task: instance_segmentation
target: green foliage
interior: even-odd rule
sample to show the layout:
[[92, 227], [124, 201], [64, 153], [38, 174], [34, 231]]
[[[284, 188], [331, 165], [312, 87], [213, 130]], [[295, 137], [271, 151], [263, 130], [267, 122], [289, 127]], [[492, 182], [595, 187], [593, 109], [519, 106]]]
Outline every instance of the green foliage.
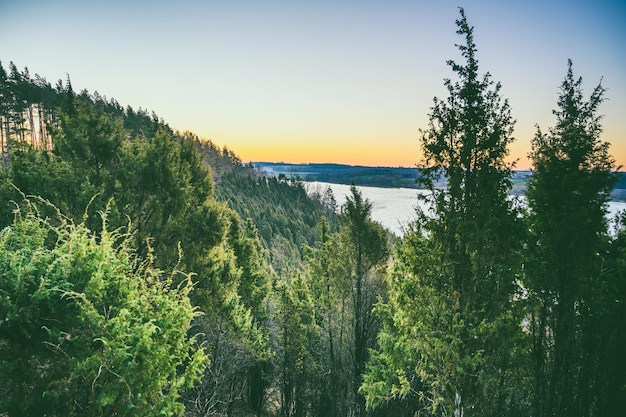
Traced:
[[275, 318], [279, 328], [276, 342], [278, 379], [281, 395], [280, 401], [283, 416], [307, 416], [314, 408], [317, 400], [318, 366], [314, 356], [316, 348], [319, 343], [319, 334], [316, 322], [314, 303], [312, 294], [307, 283], [300, 274], [289, 283], [277, 283], [276, 293], [277, 299], [276, 314]]
[[351, 193], [342, 207], [340, 217], [340, 246], [343, 252], [347, 255], [342, 261], [347, 268], [348, 275], [339, 278], [348, 281], [347, 285], [349, 289], [352, 327], [352, 337], [350, 349], [350, 355], [352, 359], [352, 384], [354, 408], [357, 415], [364, 413], [365, 401], [358, 391], [362, 381], [362, 377], [368, 357], [368, 349], [374, 347], [376, 335], [378, 331], [378, 323], [372, 311], [375, 302], [384, 294], [378, 269], [384, 265], [389, 256], [388, 245], [389, 239], [387, 234], [381, 226], [371, 220], [371, 203], [364, 198], [353, 184], [351, 188]]
[[384, 296], [381, 274], [388, 258], [388, 233], [371, 219], [371, 205], [353, 185], [352, 193], [342, 207], [339, 217], [340, 232], [331, 234], [328, 221], [324, 220], [320, 223], [321, 240], [316, 248], [309, 248], [307, 258], [312, 292], [317, 300], [316, 316], [321, 335], [321, 349], [318, 360], [322, 375], [320, 397], [318, 401], [318, 414], [336, 416], [350, 414], [365, 415], [364, 399], [358, 392], [368, 355], [368, 349], [374, 347], [379, 324], [372, 311], [373, 306], [377, 299]]
[[[155, 122], [154, 136], [148, 138], [137, 136], [132, 141], [126, 140], [131, 135], [123, 128], [123, 117], [117, 116], [105, 102], [84, 93], [73, 98], [70, 112], [59, 111], [58, 124], [52, 131], [55, 142], [54, 152], [40, 151], [24, 144], [15, 147], [11, 154], [11, 164], [4, 176], [4, 225], [10, 220], [11, 200], [20, 201], [19, 190], [32, 195], [38, 195], [53, 202], [70, 217], [78, 221], [83, 218], [87, 206], [87, 222], [90, 229], [97, 230], [102, 226], [93, 220], [95, 212], [113, 198], [108, 220], [112, 228], [124, 226], [132, 219], [134, 244], [142, 257], [148, 256], [145, 243], [148, 239], [158, 267], [166, 268], [177, 264], [184, 270], [197, 272], [198, 289], [213, 287], [214, 294], [219, 291], [220, 278], [203, 269], [207, 253], [233, 250], [229, 247], [237, 242], [239, 222], [233, 212], [213, 199], [213, 186], [208, 170], [203, 166], [194, 146], [198, 138], [189, 133], [175, 134], [165, 126]], [[229, 288], [236, 294], [240, 276], [235, 263]], [[240, 249], [241, 263], [249, 262], [244, 258], [255, 251]], [[236, 295], [217, 298], [237, 300]], [[212, 262], [217, 264], [221, 263], [219, 255]], [[179, 249], [183, 249], [184, 257], [179, 259]], [[258, 259], [249, 261], [259, 263]]]
[[[0, 170], [1, 185], [0, 225], [10, 225], [15, 204], [11, 201], [22, 201], [21, 192], [42, 197], [52, 202], [70, 218], [96, 232], [102, 231], [102, 223], [97, 221], [96, 213], [108, 204], [107, 221], [112, 230], [131, 225], [128, 245], [135, 248], [140, 259], [152, 259], [155, 268], [166, 270], [177, 269], [186, 273], [193, 271], [194, 290], [189, 293], [191, 300], [208, 318], [194, 321], [195, 331], [204, 333], [207, 346], [218, 340], [236, 346], [236, 350], [210, 349], [213, 369], [228, 369], [227, 374], [237, 376], [237, 386], [245, 386], [249, 377], [245, 367], [254, 368], [267, 357], [266, 302], [272, 272], [252, 224], [242, 223], [236, 213], [215, 200], [210, 172], [197, 148], [200, 139], [190, 133], [175, 133], [155, 116], [149, 117], [144, 111], [123, 110], [117, 102], [84, 92], [75, 96], [69, 84], [58, 88], [58, 105], [50, 119], [49, 129], [54, 140], [54, 148], [41, 149], [25, 141], [13, 142], [9, 155], [10, 164]], [[248, 392], [238, 393], [233, 388], [214, 392], [222, 403], [229, 397], [244, 402]], [[187, 281], [184, 274], [172, 276], [174, 287]], [[242, 353], [249, 359], [239, 362], [229, 355]], [[53, 216], [55, 211], [42, 206], [42, 214]], [[213, 370], [205, 368], [205, 375]]]
[[615, 181], [612, 171], [615, 167], [615, 162], [608, 152], [608, 143], [600, 140], [601, 124], [597, 112], [605, 91], [601, 84], [596, 87], [587, 101], [583, 98], [581, 77], [575, 80], [570, 59], [555, 111], [556, 125], [545, 134], [538, 130], [533, 140], [531, 156], [535, 170], [528, 184], [529, 220], [531, 232], [527, 286], [533, 301], [532, 317], [535, 396], [534, 400], [535, 414], [539, 416], [558, 415], [587, 416], [604, 400], [605, 392], [594, 390], [599, 368], [605, 367], [600, 355], [602, 338], [607, 336], [606, 329], [613, 320], [604, 315], [607, 308], [619, 316], [611, 305], [623, 295], [607, 295], [607, 280], [615, 279], [605, 269], [606, 255], [609, 243], [606, 220], [606, 204]]
[[377, 266], [383, 263], [388, 257], [388, 236], [385, 230], [378, 223], [374, 222], [371, 218], [372, 205], [367, 199], [363, 199], [362, 195], [353, 184], [351, 187], [351, 195], [348, 195], [345, 203], [342, 207], [339, 219], [341, 228], [341, 235], [345, 237], [345, 242], [352, 254], [351, 258], [353, 274], [360, 278], [365, 274]]
[[594, 332], [592, 351], [598, 361], [593, 385], [590, 389], [589, 396], [595, 398], [591, 408], [591, 415], [616, 417], [626, 408], [626, 352], [623, 348], [626, 344], [626, 219], [622, 213], [619, 231], [616, 238], [611, 242], [605, 258], [605, 273], [599, 283], [598, 291], [593, 294], [599, 296], [598, 307], [594, 312], [589, 326]]
[[258, 177], [251, 167], [238, 164], [228, 170], [222, 168], [223, 173], [216, 187], [216, 198], [226, 203], [244, 219], [250, 218], [257, 227], [259, 236], [264, 246], [269, 252], [271, 264], [278, 274], [290, 274], [303, 268], [302, 257], [304, 253], [304, 246], [312, 246], [319, 238], [319, 231], [317, 227], [322, 218], [327, 218], [332, 228], [336, 231], [337, 223], [334, 213], [319, 202], [309, 197], [302, 182], [283, 180], [273, 177]]
[[351, 263], [347, 262], [348, 254], [344, 245], [342, 245], [339, 233], [331, 233], [328, 221], [324, 217], [320, 224], [320, 240], [315, 247], [307, 247], [306, 261], [311, 291], [315, 300], [315, 311], [316, 323], [320, 333], [320, 349], [316, 356], [320, 376], [319, 385], [319, 398], [317, 402], [317, 415], [336, 416], [347, 415], [349, 406], [347, 390], [351, 383], [350, 345], [349, 340], [351, 314], [349, 308], [351, 288]]
[[[522, 211], [510, 197], [512, 164], [506, 162], [514, 124], [507, 100], [501, 98], [501, 86], [479, 72], [473, 32], [462, 9], [457, 32], [466, 41], [458, 47], [465, 63], [447, 62], [459, 80], [443, 80], [449, 97], [434, 100], [428, 128], [421, 132], [422, 177], [431, 211], [422, 212], [389, 254], [390, 235], [371, 219], [371, 205], [354, 187], [339, 212], [332, 191], [311, 191], [296, 177], [264, 177], [226, 148], [221, 149], [189, 132], [175, 132], [154, 114], [126, 107], [95, 93], [74, 93], [69, 79], [54, 86], [11, 63], [7, 72], [0, 64], [0, 234], [0, 415], [238, 415], [331, 416], [515, 416], [528, 415], [617, 416], [626, 406], [625, 362], [626, 236], [623, 219], [614, 236], [607, 233], [605, 206], [614, 183], [615, 163], [602, 140], [598, 108], [606, 92], [600, 84], [586, 101], [569, 64], [555, 113], [558, 123], [546, 133], [536, 130], [531, 157], [536, 166], [528, 187], [529, 211]], [[339, 166], [318, 166], [332, 174], [344, 169]]]
[[[442, 296], [434, 291], [433, 287], [425, 285], [422, 281], [434, 276], [442, 270], [444, 265], [438, 264], [421, 231], [411, 226], [403, 240], [395, 246], [393, 267], [388, 274], [389, 290], [387, 303], [379, 303], [376, 307], [376, 313], [383, 321], [383, 328], [378, 336], [379, 349], [372, 351], [372, 355], [361, 391], [366, 397], [368, 406], [379, 406], [385, 402], [398, 399], [405, 400], [424, 391], [429, 383], [427, 376], [440, 374], [438, 367], [448, 355], [440, 354], [436, 357], [432, 353], [436, 347], [450, 348], [441, 342], [446, 338], [455, 338], [450, 332], [456, 304], [452, 302], [452, 294]], [[433, 386], [432, 401], [437, 400], [441, 395], [442, 386]], [[414, 365], [422, 362], [420, 354], [429, 360], [420, 370]], [[427, 355], [423, 353], [427, 348], [431, 355]], [[417, 372], [421, 373], [417, 379], [413, 374]], [[432, 328], [441, 330], [427, 331]]]
[[[549, 291], [564, 289], [558, 285], [568, 285], [575, 294], [583, 291], [580, 280], [597, 271], [598, 265], [590, 261], [606, 242], [602, 236], [607, 229], [605, 214], [605, 205], [615, 181], [612, 171], [615, 167], [615, 162], [608, 152], [609, 143], [600, 141], [599, 136], [601, 131], [600, 116], [596, 115], [599, 104], [603, 101], [604, 88], [600, 85], [595, 88], [589, 100], [584, 102], [581, 86], [583, 79], [574, 80], [571, 61], [569, 61], [567, 76], [561, 87], [561, 94], [558, 101], [558, 110], [554, 111], [557, 118], [556, 125], [545, 134], [538, 130], [533, 140], [531, 157], [535, 166], [535, 170], [529, 182], [527, 195], [531, 209], [531, 220], [533, 231], [542, 247], [541, 256], [553, 256], [537, 264], [552, 272], [544, 271], [539, 285]], [[569, 271], [559, 269], [566, 266]]]
[[155, 269], [150, 258], [141, 263], [129, 247], [128, 235], [106, 231], [106, 215], [102, 216], [102, 231], [96, 235], [82, 224], [77, 225], [61, 215], [49, 220], [40, 218], [33, 203], [28, 202], [28, 210], [17, 209], [14, 223], [0, 232], [0, 269], [4, 272], [1, 283], [0, 362], [1, 374], [8, 377], [0, 382], [6, 394], [0, 401], [0, 410], [11, 415], [181, 415], [184, 409], [179, 400], [180, 392], [198, 381], [207, 358], [203, 350], [194, 348], [194, 339], [186, 333], [198, 312], [191, 306], [188, 295], [192, 289], [191, 275], [184, 275], [179, 286], [172, 286], [174, 277], [181, 274], [175, 269], [168, 273]]
[[[457, 32], [466, 42], [458, 47], [467, 62], [463, 65], [448, 61], [459, 81], [444, 80], [449, 96], [445, 102], [436, 98], [430, 114], [429, 129], [423, 132], [421, 141], [425, 160], [423, 182], [431, 192], [429, 199], [433, 213], [422, 213], [416, 226], [407, 234], [397, 253], [389, 283], [390, 301], [377, 307], [385, 326], [379, 337], [380, 350], [374, 354], [362, 390], [371, 408], [391, 399], [402, 399], [413, 403], [412, 407], [434, 415], [458, 415], [470, 410], [478, 415], [509, 415], [524, 408], [519, 398], [524, 398], [523, 381], [518, 372], [520, 365], [515, 347], [521, 336], [521, 306], [514, 301], [521, 269], [520, 246], [523, 230], [508, 195], [510, 188], [510, 167], [504, 162], [514, 125], [508, 103], [500, 98], [500, 84], [494, 84], [488, 75], [479, 77], [473, 33], [462, 9]], [[442, 175], [447, 181], [447, 190], [437, 190], [435, 186]]]
[[265, 251], [262, 247], [258, 237], [258, 231], [251, 219], [247, 220], [241, 228], [235, 215], [230, 226], [232, 231], [230, 235], [231, 243], [233, 248], [241, 269], [241, 277], [238, 287], [238, 292], [244, 305], [249, 308], [252, 314], [258, 322], [264, 322], [267, 318], [264, 304], [270, 292], [270, 268], [266, 260]]

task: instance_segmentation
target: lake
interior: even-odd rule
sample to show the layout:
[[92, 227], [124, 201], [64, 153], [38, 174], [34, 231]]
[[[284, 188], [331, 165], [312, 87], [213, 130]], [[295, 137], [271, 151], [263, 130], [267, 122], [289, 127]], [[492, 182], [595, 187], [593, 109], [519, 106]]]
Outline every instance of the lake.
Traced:
[[[418, 203], [417, 193], [428, 193], [424, 190], [420, 190], [403, 188], [389, 188], [367, 187], [358, 186], [357, 187], [364, 197], [372, 203], [372, 218], [396, 235], [401, 236], [406, 226], [416, 218], [415, 209]], [[305, 182], [305, 186], [309, 192], [318, 191], [324, 192], [329, 186], [332, 190], [338, 205], [341, 206], [346, 200], [346, 196], [350, 194], [350, 185], [325, 183], [321, 182]], [[626, 210], [626, 203], [622, 202], [609, 202], [608, 207], [608, 218], [613, 220], [618, 213]]]

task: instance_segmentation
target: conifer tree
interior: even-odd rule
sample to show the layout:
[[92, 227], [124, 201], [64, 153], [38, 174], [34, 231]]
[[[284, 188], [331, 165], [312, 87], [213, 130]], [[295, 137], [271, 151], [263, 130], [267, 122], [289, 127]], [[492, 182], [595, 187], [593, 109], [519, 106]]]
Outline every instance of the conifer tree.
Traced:
[[304, 277], [300, 275], [293, 278], [290, 283], [278, 283], [276, 291], [277, 305], [276, 320], [279, 327], [277, 344], [278, 360], [277, 379], [279, 383], [280, 391], [281, 415], [287, 417], [297, 417], [309, 415], [316, 404], [318, 377], [317, 364], [314, 359], [314, 352], [318, 344], [319, 337], [311, 291]]
[[339, 233], [330, 233], [330, 226], [326, 218], [322, 218], [320, 225], [320, 240], [315, 248], [310, 248], [307, 258], [308, 272], [310, 276], [311, 288], [316, 300], [316, 312], [317, 322], [320, 332], [321, 348], [317, 358], [321, 374], [319, 390], [320, 396], [317, 406], [317, 414], [332, 417], [347, 415], [349, 406], [347, 399], [351, 376], [350, 370], [348, 340], [350, 331], [349, 318], [349, 302], [352, 283], [344, 278], [351, 275], [351, 265], [345, 262], [348, 257], [347, 249], [341, 242]]
[[[457, 32], [466, 42], [457, 46], [466, 61], [462, 65], [452, 60], [447, 63], [458, 76], [458, 81], [444, 80], [449, 95], [446, 100], [434, 99], [428, 129], [422, 132], [421, 145], [424, 157], [423, 181], [430, 192], [431, 213], [423, 213], [400, 245], [393, 271], [389, 278], [390, 296], [389, 304], [380, 306], [379, 311], [386, 325], [379, 339], [380, 349], [370, 364], [370, 370], [362, 389], [371, 407], [392, 398], [419, 398], [419, 407], [437, 415], [461, 415], [470, 410], [475, 415], [507, 415], [520, 406], [518, 398], [522, 393], [516, 383], [514, 345], [519, 336], [519, 308], [512, 302], [520, 269], [519, 248], [521, 229], [514, 209], [509, 198], [511, 165], [505, 161], [511, 141], [514, 123], [507, 100], [500, 98], [501, 84], [492, 82], [490, 73], [480, 76], [473, 33], [461, 8]], [[448, 186], [443, 190], [437, 189], [435, 184], [443, 178]]]
[[605, 273], [595, 294], [600, 296], [596, 305], [601, 306], [593, 312], [594, 321], [590, 321], [595, 334], [593, 349], [590, 357], [597, 359], [597, 377], [593, 379], [593, 385], [588, 393], [592, 401], [590, 416], [619, 417], [626, 408], [626, 349], [626, 291], [626, 214], [622, 213], [619, 224], [617, 236], [611, 241], [604, 266]]
[[340, 225], [340, 244], [344, 247], [347, 258], [343, 260], [347, 267], [347, 272], [351, 275], [342, 278], [348, 280], [348, 287], [350, 291], [350, 306], [352, 318], [352, 336], [350, 348], [350, 356], [352, 360], [351, 380], [351, 412], [356, 416], [365, 415], [365, 401], [363, 396], [358, 392], [369, 355], [369, 349], [374, 347], [376, 335], [378, 331], [377, 320], [373, 313], [373, 307], [375, 303], [382, 294], [381, 278], [377, 273], [377, 268], [383, 265], [388, 257], [388, 239], [386, 233], [382, 227], [371, 219], [371, 203], [363, 197], [356, 187], [352, 185], [351, 192], [343, 206], [339, 217]]
[[0, 282], [0, 387], [0, 414], [14, 416], [182, 415], [184, 408], [179, 398], [180, 393], [198, 381], [207, 359], [202, 349], [195, 349], [194, 338], [187, 333], [197, 312], [188, 299], [192, 288], [191, 275], [186, 275], [177, 288], [170, 285], [180, 270], [162, 271], [155, 269], [151, 259], [139, 260], [130, 246], [129, 236], [121, 231], [108, 232], [105, 213], [102, 217], [102, 231], [97, 234], [59, 214], [54, 218], [42, 218], [36, 205], [28, 200], [25, 208], [17, 210], [14, 223], [0, 231], [0, 268], [3, 272]]
[[556, 124], [545, 133], [538, 129], [532, 143], [531, 157], [535, 169], [529, 182], [527, 196], [531, 214], [532, 239], [529, 245], [528, 285], [537, 307], [533, 314], [535, 401], [535, 413], [539, 416], [588, 416], [592, 408], [598, 338], [598, 329], [603, 325], [596, 320], [602, 309], [599, 292], [606, 276], [602, 266], [607, 247], [606, 205], [615, 180], [612, 172], [615, 168], [615, 162], [608, 152], [609, 143], [600, 140], [601, 126], [598, 108], [604, 99], [605, 90], [600, 83], [593, 91], [588, 100], [584, 100], [581, 78], [575, 79], [570, 59], [566, 76], [561, 86], [556, 111]]

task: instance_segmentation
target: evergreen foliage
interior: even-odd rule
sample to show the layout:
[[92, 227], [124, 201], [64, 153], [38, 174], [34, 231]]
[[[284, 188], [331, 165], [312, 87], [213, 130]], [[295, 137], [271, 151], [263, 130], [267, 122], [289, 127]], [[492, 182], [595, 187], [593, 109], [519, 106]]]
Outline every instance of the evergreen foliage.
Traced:
[[269, 252], [271, 264], [277, 273], [292, 273], [303, 268], [302, 258], [304, 254], [304, 247], [313, 245], [319, 238], [318, 225], [322, 218], [326, 218], [333, 230], [337, 230], [338, 223], [332, 207], [326, 207], [320, 198], [311, 198], [303, 183], [297, 179], [258, 176], [252, 167], [237, 164], [224, 172], [216, 186], [216, 198], [226, 203], [243, 218], [250, 218], [257, 227], [260, 239]]
[[276, 351], [278, 355], [278, 362], [277, 377], [281, 391], [280, 403], [281, 415], [286, 416], [305, 416], [315, 412], [319, 376], [318, 363], [315, 357], [316, 349], [319, 343], [319, 332], [316, 322], [314, 303], [312, 293], [306, 281], [302, 275], [298, 275], [289, 283], [281, 282], [276, 287], [277, 303], [276, 318], [279, 330], [276, 343]]
[[358, 392], [369, 353], [369, 349], [374, 347], [380, 321], [373, 314], [374, 303], [386, 294], [382, 277], [388, 256], [388, 234], [380, 225], [371, 219], [371, 203], [363, 197], [353, 185], [350, 195], [342, 206], [339, 218], [340, 231], [330, 235], [328, 222], [324, 221], [320, 224], [321, 240], [316, 248], [311, 248], [307, 259], [312, 279], [311, 289], [318, 300], [317, 314], [321, 335], [321, 350], [318, 355], [322, 374], [318, 414], [334, 416], [351, 415], [357, 416], [366, 414], [364, 397]]
[[[41, 218], [33, 201], [28, 201], [25, 210], [16, 209], [14, 222], [0, 232], [0, 268], [3, 272], [0, 284], [1, 313], [0, 334], [0, 386], [4, 393], [0, 401], [0, 409], [11, 415], [47, 416], [154, 415], [182, 415], [184, 408], [179, 398], [181, 392], [198, 381], [207, 358], [202, 349], [194, 349], [194, 339], [186, 333], [198, 311], [192, 307], [188, 296], [192, 289], [191, 276], [174, 269], [169, 272], [157, 270], [150, 257], [140, 262], [130, 247], [129, 235], [106, 230], [106, 213], [102, 215], [102, 231], [96, 235], [83, 224], [76, 224], [59, 214], [53, 219]], [[174, 280], [182, 282], [177, 286], [171, 285]]]
[[591, 346], [597, 362], [593, 368], [593, 385], [589, 393], [590, 404], [589, 415], [618, 417], [626, 407], [626, 352], [623, 348], [626, 344], [626, 219], [623, 212], [618, 236], [611, 242], [605, 257], [604, 273], [594, 294], [599, 298], [590, 324], [593, 337], [595, 345]]
[[[85, 92], [75, 95], [69, 83], [64, 87], [60, 84], [57, 103], [47, 129], [54, 140], [53, 148], [38, 148], [28, 141], [13, 136], [6, 166], [2, 171], [0, 221], [3, 227], [11, 223], [15, 204], [23, 201], [21, 193], [36, 195], [53, 202], [69, 218], [97, 232], [102, 232], [102, 223], [96, 221], [97, 213], [107, 207], [107, 221], [112, 231], [131, 224], [130, 244], [141, 259], [152, 259], [155, 268], [166, 270], [175, 268], [193, 276], [194, 287], [187, 294], [193, 305], [205, 314], [202, 319], [194, 319], [194, 330], [208, 336], [227, 335], [227, 342], [237, 346], [251, 360], [240, 363], [233, 362], [231, 357], [207, 350], [212, 360], [210, 366], [237, 369], [228, 373], [237, 377], [238, 385], [245, 386], [250, 382], [247, 372], [242, 373], [240, 366], [255, 368], [267, 355], [267, 331], [263, 329], [267, 316], [265, 305], [272, 273], [252, 225], [242, 224], [235, 212], [214, 199], [210, 173], [196, 150], [197, 137], [190, 133], [175, 133], [155, 117], [150, 117], [144, 112], [123, 111], [117, 103]], [[244, 403], [253, 395], [244, 390], [235, 395], [232, 390], [222, 395]], [[184, 281], [181, 275], [175, 275], [171, 284], [174, 288]], [[54, 215], [53, 210], [43, 207], [42, 215]], [[197, 342], [212, 346], [213, 339], [203, 340]]]
[[331, 233], [329, 223], [323, 218], [320, 224], [320, 239], [314, 247], [307, 248], [306, 261], [311, 282], [311, 290], [316, 303], [316, 324], [320, 330], [320, 349], [316, 356], [320, 375], [320, 382], [318, 387], [319, 397], [317, 401], [317, 415], [336, 416], [347, 415], [349, 407], [350, 365], [350, 324], [351, 316], [349, 307], [351, 286], [347, 277], [351, 276], [350, 265], [344, 261], [348, 256], [346, 248], [342, 243], [339, 233]]
[[531, 154], [534, 167], [528, 186], [528, 207], [511, 198], [513, 165], [506, 162], [514, 125], [509, 103], [501, 97], [501, 86], [479, 72], [474, 32], [461, 8], [457, 25], [463, 62], [447, 61], [457, 80], [444, 79], [448, 98], [435, 98], [427, 130], [421, 131], [421, 185], [428, 188], [427, 207], [401, 238], [394, 238], [372, 219], [372, 206], [354, 185], [345, 202], [336, 202], [331, 190], [310, 190], [298, 177], [266, 176], [233, 153], [189, 132], [176, 132], [154, 114], [124, 106], [97, 93], [74, 92], [69, 77], [55, 85], [12, 64], [0, 69], [0, 416], [50, 415], [320, 416], [619, 416], [626, 406], [626, 355], [626, 216], [609, 233], [605, 206], [616, 180], [607, 142], [600, 141], [601, 117], [596, 114], [606, 91], [598, 84], [587, 101], [569, 63], [555, 112], [556, 124], [545, 133], [537, 129]]
[[[379, 337], [381, 349], [373, 358], [363, 389], [371, 408], [393, 397], [419, 401], [419, 409], [437, 415], [460, 415], [470, 411], [479, 415], [509, 415], [523, 411], [524, 393], [518, 381], [520, 377], [516, 347], [521, 336], [521, 311], [514, 301], [521, 270], [520, 248], [523, 235], [517, 213], [508, 197], [510, 189], [510, 167], [504, 162], [514, 125], [508, 103], [500, 98], [500, 84], [494, 84], [489, 75], [479, 76], [473, 33], [461, 8], [457, 32], [466, 42], [458, 47], [466, 63], [447, 62], [458, 77], [458, 81], [444, 80], [449, 95], [446, 101], [435, 98], [430, 116], [429, 129], [422, 133], [422, 148], [426, 164], [422, 180], [430, 191], [432, 214], [424, 213], [397, 250], [397, 258], [389, 280], [390, 304], [379, 306], [379, 313], [387, 325]], [[435, 183], [441, 174], [447, 179], [448, 187], [444, 190], [436, 190]], [[380, 382], [379, 377], [391, 378]]]
[[529, 219], [532, 235], [529, 247], [528, 285], [536, 307], [532, 312], [534, 374], [535, 390], [534, 400], [535, 414], [541, 416], [561, 415], [576, 416], [588, 416], [603, 399], [604, 392], [595, 390], [599, 367], [603, 366], [599, 350], [606, 326], [612, 319], [603, 313], [616, 300], [622, 301], [623, 294], [617, 293], [606, 298], [607, 281], [612, 278], [605, 267], [609, 242], [607, 234], [606, 205], [616, 179], [612, 173], [615, 168], [615, 162], [608, 152], [608, 143], [600, 140], [601, 125], [598, 107], [604, 99], [604, 89], [599, 83], [587, 101], [583, 98], [581, 77], [575, 80], [570, 59], [566, 76], [561, 86], [555, 114], [557, 123], [545, 134], [538, 129], [532, 144], [531, 157], [536, 170], [529, 182], [527, 196], [531, 212]]

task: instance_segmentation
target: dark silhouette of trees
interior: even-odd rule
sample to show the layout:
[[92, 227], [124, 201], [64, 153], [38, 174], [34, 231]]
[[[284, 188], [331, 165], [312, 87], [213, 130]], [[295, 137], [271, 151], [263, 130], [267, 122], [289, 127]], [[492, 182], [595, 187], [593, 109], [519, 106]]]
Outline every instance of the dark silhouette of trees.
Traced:
[[539, 128], [532, 142], [531, 156], [535, 170], [529, 182], [527, 195], [529, 204], [532, 239], [529, 245], [528, 282], [536, 308], [533, 313], [534, 404], [536, 416], [566, 415], [571, 416], [589, 416], [597, 397], [604, 394], [593, 390], [596, 384], [601, 330], [604, 326], [600, 319], [604, 301], [601, 292], [607, 277], [605, 261], [608, 242], [606, 218], [606, 205], [615, 180], [614, 174], [615, 163], [608, 151], [608, 143], [600, 140], [601, 124], [597, 112], [605, 91], [601, 84], [596, 87], [587, 101], [583, 98], [581, 77], [575, 80], [570, 59], [566, 76], [561, 86], [555, 114], [557, 123], [544, 134]]

